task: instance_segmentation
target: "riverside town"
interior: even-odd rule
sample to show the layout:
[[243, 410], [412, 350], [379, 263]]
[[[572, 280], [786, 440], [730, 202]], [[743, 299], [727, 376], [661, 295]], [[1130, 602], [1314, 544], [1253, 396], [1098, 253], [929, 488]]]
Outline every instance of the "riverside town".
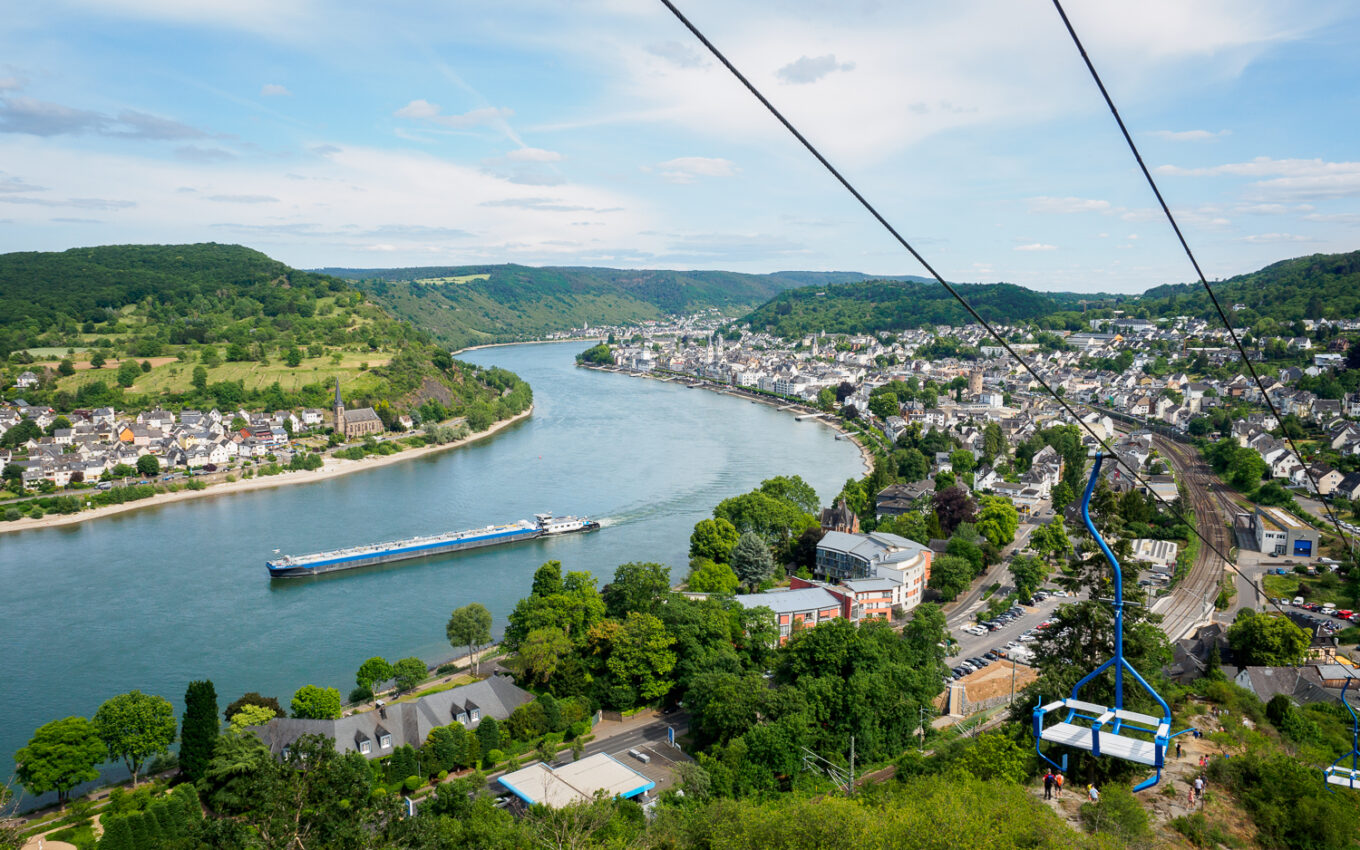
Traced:
[[1360, 6], [1280, 2], [822, 3], [179, 3], [18, 3], [0, 40], [0, 850], [1360, 850], [1360, 162]]

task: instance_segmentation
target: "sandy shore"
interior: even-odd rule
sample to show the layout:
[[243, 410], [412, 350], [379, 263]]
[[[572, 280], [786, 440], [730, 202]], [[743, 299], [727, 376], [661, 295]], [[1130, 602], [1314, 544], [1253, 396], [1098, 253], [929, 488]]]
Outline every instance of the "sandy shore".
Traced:
[[[635, 372], [618, 368], [583, 365], [584, 368], [624, 375], [641, 377], [671, 383], [682, 383], [688, 380], [700, 380], [698, 388], [718, 393], [732, 398], [750, 401], [783, 410], [797, 403], [734, 391], [730, 387], [722, 386], [689, 376], [669, 375]], [[819, 416], [812, 420], [839, 433], [859, 448], [866, 476], [873, 472], [874, 457], [871, 450], [863, 444], [857, 436], [842, 426], [838, 420], [824, 416]], [[790, 410], [795, 415], [804, 415], [816, 411], [806, 410]]]
[[605, 337], [586, 337], [582, 338], [532, 340], [512, 342], [491, 343], [468, 346], [451, 352], [451, 356], [456, 357], [462, 353], [484, 349], [512, 346], [550, 344], [573, 342], [603, 342]]
[[73, 514], [51, 514], [38, 519], [26, 518], [11, 522], [0, 522], [0, 533], [37, 529], [75, 524], [116, 514], [201, 498], [212, 497], [282, 486], [318, 482], [456, 448], [486, 438], [532, 414], [533, 405], [512, 418], [497, 423], [487, 430], [447, 444], [406, 449], [391, 455], [371, 455], [357, 461], [327, 457], [319, 470], [286, 472], [276, 475], [245, 479], [212, 485], [202, 491], [182, 490], [172, 493], [159, 493], [150, 498], [92, 509]]

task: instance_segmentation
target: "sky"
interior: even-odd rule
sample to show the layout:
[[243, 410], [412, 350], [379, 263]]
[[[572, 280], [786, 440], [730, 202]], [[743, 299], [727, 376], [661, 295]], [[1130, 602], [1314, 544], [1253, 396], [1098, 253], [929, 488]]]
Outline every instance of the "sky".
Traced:
[[[876, 274], [919, 274], [923, 271], [656, 0], [461, 0], [451, 3], [339, 0], [50, 0], [10, 5], [0, 26], [0, 252], [50, 250], [98, 244], [212, 242], [245, 244], [298, 268], [506, 263], [747, 271], [853, 270]], [[946, 278], [958, 281], [1007, 281], [1047, 290], [1128, 292], [1194, 277], [1051, 4], [1040, 0], [837, 0], [679, 0], [678, 5]], [[1294, 256], [1360, 249], [1360, 6], [1333, 0], [1142, 0], [1137, 4], [1069, 0], [1067, 10], [1210, 279], [1223, 278]]]

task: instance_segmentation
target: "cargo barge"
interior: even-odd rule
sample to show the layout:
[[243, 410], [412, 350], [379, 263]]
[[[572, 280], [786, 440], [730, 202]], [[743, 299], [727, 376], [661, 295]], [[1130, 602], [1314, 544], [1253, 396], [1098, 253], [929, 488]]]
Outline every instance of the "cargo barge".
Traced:
[[266, 561], [270, 578], [302, 577], [517, 542], [570, 533], [592, 531], [601, 527], [598, 522], [576, 517], [554, 517], [550, 514], [537, 514], [533, 521], [521, 520], [513, 524], [499, 525], [422, 537], [414, 537], [390, 542], [357, 546], [301, 555], [288, 555]]

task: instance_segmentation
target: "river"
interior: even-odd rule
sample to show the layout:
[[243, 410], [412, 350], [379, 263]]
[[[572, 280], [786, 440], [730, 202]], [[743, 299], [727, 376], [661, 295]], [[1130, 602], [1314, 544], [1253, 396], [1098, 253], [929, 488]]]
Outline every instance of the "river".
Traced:
[[[557, 558], [567, 570], [589, 570], [604, 584], [621, 562], [654, 561], [669, 564], [677, 581], [686, 572], [688, 533], [719, 502], [777, 474], [800, 474], [827, 500], [862, 469], [859, 449], [827, 428], [759, 404], [673, 384], [575, 368], [572, 357], [585, 345], [577, 342], [482, 349], [462, 355], [469, 361], [511, 369], [532, 384], [536, 409], [530, 418], [469, 446], [316, 483], [207, 498], [0, 537], [0, 759], [2, 777], [37, 725], [72, 714], [91, 716], [103, 699], [135, 688], [167, 697], [180, 713], [185, 686], [191, 679], [213, 679], [222, 706], [248, 690], [277, 696], [285, 707], [298, 686], [312, 682], [350, 692], [354, 672], [365, 658], [418, 656], [432, 664], [456, 654], [443, 637], [450, 610], [477, 601], [491, 610], [497, 635], [540, 563]], [[544, 512], [588, 515], [603, 522], [598, 532], [300, 580], [269, 581], [263, 563], [275, 550], [296, 553], [516, 520]]]

